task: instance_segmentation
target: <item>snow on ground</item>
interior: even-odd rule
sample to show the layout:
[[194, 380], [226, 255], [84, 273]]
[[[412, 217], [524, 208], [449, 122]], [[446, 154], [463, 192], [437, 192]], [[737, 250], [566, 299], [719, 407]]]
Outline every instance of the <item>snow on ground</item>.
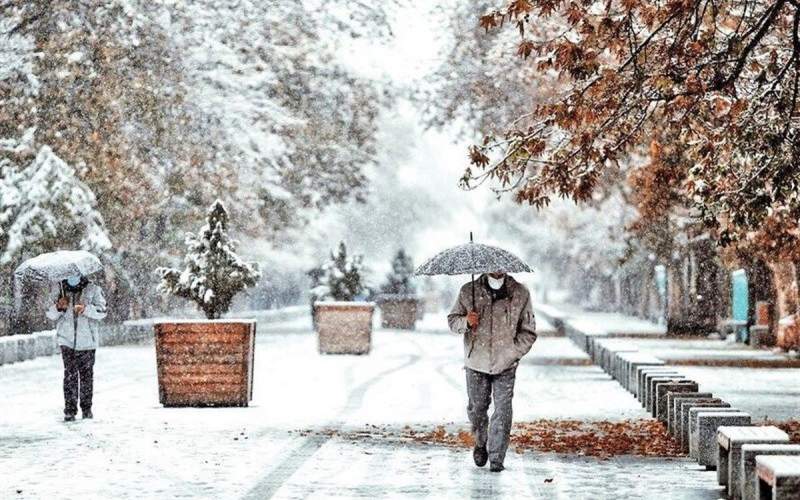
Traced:
[[[0, 498], [161, 498], [179, 496], [202, 498], [286, 498], [425, 497], [440, 498], [532, 496], [543, 498], [609, 498], [623, 496], [661, 498], [715, 498], [716, 486], [713, 474], [698, 470], [687, 460], [666, 461], [623, 456], [609, 461], [542, 453], [509, 454], [506, 473], [493, 475], [472, 465], [467, 451], [411, 444], [404, 446], [377, 441], [351, 442], [339, 437], [305, 436], [291, 431], [312, 428], [363, 429], [366, 425], [467, 426], [461, 342], [457, 337], [435, 333], [378, 330], [373, 335], [373, 352], [364, 356], [321, 356], [307, 323], [306, 317], [286, 322], [295, 332], [282, 334], [277, 324], [259, 329], [255, 366], [254, 399], [249, 408], [163, 409], [158, 403], [154, 345], [109, 347], [98, 351], [96, 370], [95, 420], [62, 423], [61, 360], [54, 356], [0, 367], [4, 406], [0, 419]], [[647, 417], [636, 401], [597, 367], [570, 365], [584, 355], [564, 338], [542, 337], [518, 370], [514, 418], [519, 421], [543, 418], [618, 419]], [[569, 367], [552, 364], [560, 358], [567, 360]]]

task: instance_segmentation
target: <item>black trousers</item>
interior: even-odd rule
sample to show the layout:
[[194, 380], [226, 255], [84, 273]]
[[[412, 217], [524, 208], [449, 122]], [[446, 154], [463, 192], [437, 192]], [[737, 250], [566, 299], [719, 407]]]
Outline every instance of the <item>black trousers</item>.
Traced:
[[77, 414], [78, 402], [83, 413], [91, 411], [93, 392], [93, 368], [95, 360], [95, 350], [75, 350], [61, 345], [61, 350], [64, 367], [64, 373], [63, 388], [65, 404], [64, 414], [73, 416]]

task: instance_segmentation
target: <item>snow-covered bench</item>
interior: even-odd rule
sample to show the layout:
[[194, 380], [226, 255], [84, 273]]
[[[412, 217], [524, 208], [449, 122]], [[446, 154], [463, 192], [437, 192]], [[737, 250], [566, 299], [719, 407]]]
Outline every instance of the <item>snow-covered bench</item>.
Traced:
[[741, 472], [741, 449], [744, 444], [789, 444], [789, 437], [787, 433], [774, 426], [750, 426], [738, 427], [723, 426], [718, 428], [717, 433], [718, 452], [717, 461], [717, 479], [719, 484], [727, 487], [728, 496], [734, 498], [741, 498], [740, 484]]
[[741, 498], [746, 500], [757, 499], [756, 493], [758, 480], [756, 476], [755, 467], [755, 462], [756, 456], [760, 455], [764, 456], [769, 455], [800, 456], [800, 445], [796, 444], [743, 444], [741, 451], [741, 461], [740, 466], [741, 470], [739, 491], [741, 492]]
[[756, 474], [758, 478], [757, 498], [777, 500], [787, 500], [800, 498], [800, 456], [770, 455], [757, 455], [756, 460]]

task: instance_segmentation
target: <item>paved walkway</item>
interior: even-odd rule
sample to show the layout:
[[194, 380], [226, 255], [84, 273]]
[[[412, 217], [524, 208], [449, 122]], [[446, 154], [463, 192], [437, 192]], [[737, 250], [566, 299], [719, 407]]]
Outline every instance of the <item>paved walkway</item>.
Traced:
[[[443, 333], [376, 331], [372, 353], [366, 356], [319, 356], [315, 338], [305, 322], [289, 322], [262, 329], [257, 342], [254, 401], [249, 408], [165, 409], [158, 405], [154, 347], [150, 345], [106, 348], [97, 353], [95, 421], [61, 423], [61, 361], [56, 356], [0, 367], [4, 406], [0, 418], [0, 498], [155, 498], [178, 497], [210, 498], [419, 498], [490, 498], [523, 497], [546, 498], [665, 498], [710, 499], [718, 496], [714, 473], [703, 471], [687, 459], [670, 460], [623, 456], [609, 460], [533, 452], [509, 453], [506, 472], [498, 475], [473, 466], [467, 451], [420, 444], [401, 445], [377, 440], [351, 442], [347, 438], [291, 432], [300, 429], [362, 429], [369, 425], [467, 426], [460, 339]], [[542, 338], [518, 370], [515, 420], [550, 419], [616, 420], [647, 417], [634, 398], [596, 367], [583, 364], [586, 356], [565, 338]], [[556, 365], [561, 358], [568, 366]]]

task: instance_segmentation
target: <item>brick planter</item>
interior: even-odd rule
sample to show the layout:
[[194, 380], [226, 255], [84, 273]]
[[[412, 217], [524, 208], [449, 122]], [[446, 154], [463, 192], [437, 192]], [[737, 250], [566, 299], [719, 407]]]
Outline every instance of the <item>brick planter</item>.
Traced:
[[378, 303], [381, 313], [381, 322], [382, 328], [402, 329], [413, 330], [418, 316], [419, 305], [417, 297], [401, 295], [387, 295], [379, 296]]
[[159, 401], [166, 407], [189, 406], [247, 406], [252, 397], [252, 387], [256, 323], [251, 320], [230, 320], [162, 322], [154, 324], [158, 373]]
[[325, 354], [365, 354], [369, 352], [371, 345], [372, 321], [374, 310], [374, 303], [368, 302], [318, 302], [314, 305], [319, 345], [319, 352]]

